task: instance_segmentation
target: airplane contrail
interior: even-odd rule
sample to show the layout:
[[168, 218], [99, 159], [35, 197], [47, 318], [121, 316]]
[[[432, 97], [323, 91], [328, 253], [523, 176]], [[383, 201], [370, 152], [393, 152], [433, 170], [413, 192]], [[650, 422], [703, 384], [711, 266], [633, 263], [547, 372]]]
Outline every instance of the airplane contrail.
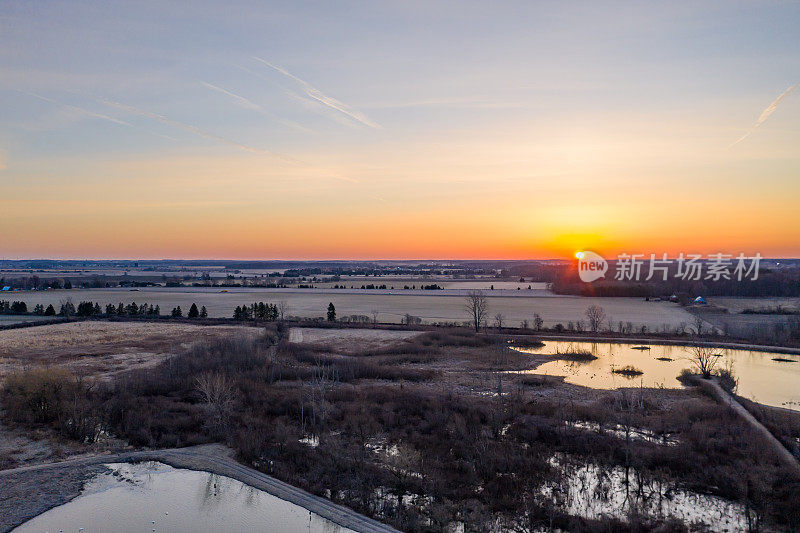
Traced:
[[294, 75], [285, 69], [253, 55], [254, 59], [273, 69], [296, 82], [300, 84], [307, 96], [343, 114], [360, 123], [375, 129], [381, 129], [382, 127], [363, 114], [353, 109], [342, 102], [323, 93], [304, 80]]
[[[293, 158], [267, 150], [252, 147], [221, 136], [204, 131], [194, 126], [176, 121], [162, 115], [134, 107], [123, 103], [101, 98], [94, 98], [99, 102], [111, 107], [123, 110], [133, 114], [139, 115], [176, 128], [184, 130], [206, 139], [229, 145], [254, 153], [272, 156], [293, 164], [306, 166], [311, 170], [321, 170]], [[27, 91], [18, 91], [46, 102], [65, 107], [93, 117], [106, 120], [129, 127], [135, 127], [133, 124], [101, 113], [97, 113], [78, 106], [67, 104]], [[340, 180], [357, 183], [356, 179], [350, 177], [328, 172], [322, 172], [325, 176]], [[5, 168], [4, 154], [0, 153], [0, 171]], [[174, 141], [174, 138], [156, 133], [149, 132]]]
[[747, 132], [734, 142], [727, 148], [731, 148], [744, 140], [752, 134], [762, 123], [766, 121], [771, 114], [776, 110], [781, 101], [800, 85], [800, 83], [796, 83], [788, 88], [780, 95], [768, 106], [767, 106], [753, 125]]
[[255, 103], [244, 97], [227, 90], [215, 85], [205, 82], [201, 82], [204, 86], [212, 90], [223, 94], [228, 96], [233, 99], [237, 102], [243, 107], [249, 109], [260, 111], [264, 111], [263, 107]]
[[[106, 105], [125, 110], [131, 113], [140, 115], [157, 121], [192, 133], [198, 136], [221, 143], [226, 144], [254, 153], [268, 155], [275, 157], [287, 162], [305, 167], [309, 170], [316, 171], [323, 170], [299, 160], [280, 154], [270, 151], [252, 147], [211, 133], [206, 132], [194, 126], [176, 121], [162, 115], [141, 109], [125, 104], [101, 98], [98, 99]], [[323, 176], [348, 182], [357, 183], [357, 179], [330, 172], [323, 171]]]
[[38, 94], [30, 91], [24, 91], [20, 90], [20, 92], [49, 103], [67, 108], [92, 117], [101, 119], [129, 127], [133, 127], [133, 125], [129, 123], [104, 114], [94, 112], [78, 106], [64, 103]]
[[315, 133], [314, 131], [294, 122], [282, 119], [262, 106], [238, 94], [232, 92], [221, 87], [205, 82], [201, 82], [202, 85], [212, 90], [228, 96], [238, 103], [242, 107], [253, 110], [286, 126], [305, 133]]
[[100, 98], [99, 100], [106, 105], [127, 111], [131, 113], [146, 117], [159, 122], [194, 134], [203, 138], [236, 147], [245, 151], [265, 155], [269, 155], [293, 163], [298, 163], [298, 161], [286, 156], [270, 151], [249, 146], [227, 138], [201, 130], [195, 126], [179, 122], [159, 114], [144, 110], [122, 103]]
[[[61, 102], [29, 91], [20, 91], [20, 92], [49, 103], [67, 108], [92, 117], [109, 121], [118, 124], [133, 128], [137, 128], [133, 124], [111, 116], [91, 111], [82, 107]], [[159, 137], [174, 141], [179, 139], [143, 128], [146, 132]]]

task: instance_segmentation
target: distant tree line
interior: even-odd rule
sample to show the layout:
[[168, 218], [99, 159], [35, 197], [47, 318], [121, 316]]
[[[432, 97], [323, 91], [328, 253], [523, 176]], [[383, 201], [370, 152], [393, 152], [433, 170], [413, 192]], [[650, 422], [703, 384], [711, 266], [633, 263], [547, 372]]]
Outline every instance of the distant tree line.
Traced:
[[28, 290], [63, 289], [73, 289], [72, 281], [68, 279], [42, 279], [35, 275], [30, 277], [13, 278], [0, 277], [0, 287], [5, 286], [11, 286], [15, 288]]
[[[46, 307], [39, 303], [30, 312], [25, 302], [0, 300], [0, 314], [31, 314], [45, 316], [81, 317], [104, 316], [161, 317], [161, 310], [159, 305], [145, 304], [138, 305], [135, 301], [126, 305], [121, 302], [117, 305], [109, 304], [102, 308], [99, 303], [90, 301], [82, 301], [77, 306], [68, 298], [60, 303], [58, 314], [52, 303]], [[208, 318], [208, 313], [205, 306], [199, 307], [193, 302], [187, 314], [187, 318]], [[179, 305], [170, 312], [170, 317], [183, 317], [183, 311]]]
[[[557, 294], [566, 294], [586, 296], [617, 297], [654, 297], [674, 295], [687, 295], [687, 297], [704, 296], [769, 297], [800, 297], [800, 269], [776, 270], [761, 266], [756, 280], [744, 279], [740, 281], [736, 279], [703, 280], [686, 280], [674, 277], [676, 267], [670, 267], [668, 280], [656, 279], [648, 281], [622, 281], [614, 280], [614, 263], [609, 261], [609, 271], [607, 275], [610, 279], [587, 283], [581, 282], [575, 268], [566, 269], [552, 284], [552, 290]], [[648, 272], [646, 263], [642, 268], [643, 275]]]

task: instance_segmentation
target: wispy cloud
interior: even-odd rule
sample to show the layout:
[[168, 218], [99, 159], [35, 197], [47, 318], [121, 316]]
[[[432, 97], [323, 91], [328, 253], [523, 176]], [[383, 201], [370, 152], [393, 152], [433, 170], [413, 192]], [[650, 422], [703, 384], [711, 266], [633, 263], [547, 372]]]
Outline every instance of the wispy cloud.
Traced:
[[[105, 120], [128, 127], [135, 128], [133, 124], [102, 113], [95, 112], [82, 107], [71, 104], [67, 104], [38, 94], [28, 91], [18, 91], [22, 93], [52, 104], [63, 107], [84, 116]], [[173, 137], [142, 128], [146, 132], [159, 137], [174, 141], [178, 140]]]
[[328, 96], [304, 80], [294, 75], [282, 67], [273, 64], [263, 59], [254, 56], [253, 59], [260, 62], [299, 84], [302, 88], [306, 95], [320, 103], [339, 112], [356, 121], [371, 128], [380, 129], [383, 128], [364, 114], [354, 109], [340, 101], [332, 97]]
[[800, 83], [796, 83], [788, 88], [780, 95], [768, 106], [764, 109], [759, 117], [750, 129], [743, 135], [729, 146], [729, 148], [734, 146], [746, 139], [763, 123], [768, 119], [771, 114], [775, 111], [784, 98], [785, 98], [797, 88], [800, 84]]
[[272, 156], [293, 163], [297, 163], [297, 161], [291, 158], [271, 151], [253, 147], [227, 138], [222, 136], [207, 132], [195, 126], [173, 120], [165, 116], [118, 102], [101, 98], [98, 100], [105, 104], [137, 115], [142, 116], [173, 127], [192, 133], [197, 136], [222, 144], [230, 145], [245, 151], [258, 154]]
[[191, 133], [203, 138], [236, 147], [245, 151], [265, 155], [269, 155], [290, 163], [303, 167], [309, 172], [313, 173], [321, 177], [326, 177], [355, 183], [359, 180], [342, 175], [324, 170], [294, 158], [270, 151], [249, 146], [215, 134], [204, 131], [192, 125], [182, 123], [159, 114], [137, 108], [133, 106], [110, 100], [100, 98], [99, 101], [107, 105], [160, 122]]
[[121, 125], [129, 127], [133, 127], [133, 125], [127, 122], [105, 114], [95, 112], [79, 106], [64, 103], [38, 94], [33, 92], [20, 90], [19, 92], [49, 103], [69, 109], [79, 114], [112, 122]]
[[315, 133], [314, 131], [294, 122], [282, 119], [260, 105], [240, 95], [213, 84], [205, 82], [201, 82], [201, 84], [211, 90], [227, 96], [232, 99], [240, 106], [246, 109], [255, 111], [267, 117], [275, 120], [284, 125], [306, 133]]
[[487, 99], [473, 98], [465, 97], [463, 98], [435, 98], [423, 100], [388, 102], [379, 102], [367, 105], [362, 105], [363, 108], [370, 109], [397, 109], [410, 108], [443, 107], [473, 109], [514, 109], [528, 107], [522, 102], [504, 100], [498, 101]]
[[202, 85], [212, 90], [228, 96], [233, 99], [242, 107], [253, 110], [264, 111], [263, 107], [242, 96], [212, 84], [205, 82], [201, 82]]

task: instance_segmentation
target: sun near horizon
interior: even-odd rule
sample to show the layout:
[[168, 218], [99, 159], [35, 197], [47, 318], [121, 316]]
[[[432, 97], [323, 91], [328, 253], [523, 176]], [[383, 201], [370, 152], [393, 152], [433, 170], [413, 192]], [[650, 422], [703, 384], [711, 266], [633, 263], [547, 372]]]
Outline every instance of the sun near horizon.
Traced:
[[3, 257], [391, 259], [413, 258], [566, 259], [582, 248], [616, 253], [744, 253], [780, 257], [800, 257], [796, 202], [800, 194], [800, 100], [796, 5], [731, 3], [652, 6], [621, 2], [611, 6], [532, 3], [517, 7], [441, 3], [435, 6], [363, 5], [346, 16], [332, 6], [317, 6], [311, 19], [302, 3], [280, 8], [238, 4], [222, 11], [212, 2], [199, 2], [191, 12], [159, 3], [110, 5], [77, 3], [68, 10], [41, 3], [10, 1], [0, 6], [0, 224]]

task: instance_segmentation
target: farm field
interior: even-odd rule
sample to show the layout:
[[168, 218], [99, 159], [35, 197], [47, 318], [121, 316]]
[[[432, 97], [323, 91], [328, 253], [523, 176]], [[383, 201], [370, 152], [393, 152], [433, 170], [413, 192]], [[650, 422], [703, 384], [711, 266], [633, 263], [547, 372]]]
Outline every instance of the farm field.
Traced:
[[[75, 303], [85, 300], [97, 302], [101, 305], [136, 302], [159, 305], [162, 314], [169, 313], [173, 307], [180, 306], [185, 313], [193, 303], [207, 308], [210, 317], [231, 317], [236, 306], [259, 301], [274, 302], [285, 300], [288, 306], [288, 315], [308, 318], [324, 316], [329, 301], [335, 304], [338, 318], [354, 315], [372, 316], [375, 311], [378, 321], [400, 323], [407, 314], [419, 317], [426, 323], [443, 322], [463, 322], [468, 318], [464, 308], [464, 291], [358, 291], [327, 289], [262, 289], [232, 288], [225, 290], [218, 288], [175, 288], [153, 287], [132, 291], [128, 289], [81, 289], [15, 293], [9, 298], [25, 301], [30, 309], [37, 304], [57, 304], [68, 297]], [[488, 316], [491, 323], [497, 313], [504, 314], [504, 324], [518, 326], [523, 319], [531, 321], [535, 312], [541, 316], [546, 327], [585, 319], [585, 310], [592, 305], [601, 305], [613, 323], [630, 322], [637, 328], [643, 325], [651, 330], [693, 323], [693, 316], [676, 304], [665, 302], [648, 302], [638, 298], [600, 298], [548, 295], [542, 296], [522, 296], [526, 291], [496, 291], [486, 291], [489, 304]]]
[[368, 284], [393, 286], [396, 290], [402, 290], [405, 285], [420, 287], [424, 285], [436, 284], [446, 290], [492, 290], [513, 291], [535, 291], [537, 295], [543, 292], [550, 293], [547, 283], [539, 282], [500, 281], [491, 278], [472, 280], [455, 280], [451, 278], [435, 277], [394, 277], [390, 276], [372, 277], [342, 277], [340, 281], [330, 282], [313, 282], [315, 288], [332, 288], [337, 285], [358, 288], [362, 285]]
[[61, 365], [80, 375], [103, 378], [125, 370], [153, 366], [174, 355], [185, 353], [194, 342], [238, 335], [257, 335], [261, 329], [241, 326], [197, 326], [179, 323], [167, 323], [111, 322], [93, 321], [50, 325], [0, 331], [0, 381], [9, 373], [34, 365], [39, 366]]
[[331, 349], [342, 352], [354, 352], [385, 349], [391, 347], [403, 347], [402, 341], [407, 341], [420, 336], [423, 332], [411, 331], [399, 331], [379, 329], [349, 329], [307, 328], [295, 327], [289, 331], [289, 342], [298, 344], [317, 345], [324, 345]]
[[789, 309], [795, 309], [800, 308], [800, 298], [776, 297], [755, 298], [733, 297], [710, 297], [709, 303], [726, 308], [729, 313], [740, 313], [747, 309], [756, 309], [775, 308], [779, 306]]

